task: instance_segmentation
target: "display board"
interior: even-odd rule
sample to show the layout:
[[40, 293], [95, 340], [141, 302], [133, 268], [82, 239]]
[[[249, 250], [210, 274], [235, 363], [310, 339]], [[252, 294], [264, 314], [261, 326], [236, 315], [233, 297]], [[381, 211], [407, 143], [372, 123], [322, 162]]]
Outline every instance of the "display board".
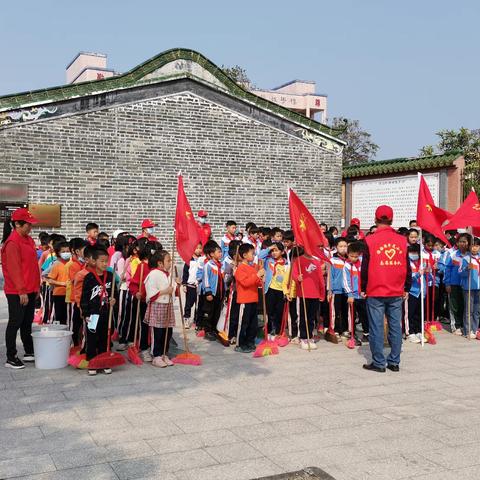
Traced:
[[[378, 206], [383, 204], [391, 206], [394, 211], [394, 218], [393, 225], [396, 229], [401, 226], [408, 226], [410, 220], [415, 219], [416, 215], [419, 182], [418, 175], [404, 175], [385, 178], [380, 178], [364, 180], [356, 180], [352, 181], [352, 209], [351, 216], [360, 219], [362, 229], [368, 229], [374, 222], [374, 214], [375, 210]], [[431, 174], [425, 174], [424, 177], [429, 187], [436, 206], [439, 202], [439, 173], [433, 173]]]

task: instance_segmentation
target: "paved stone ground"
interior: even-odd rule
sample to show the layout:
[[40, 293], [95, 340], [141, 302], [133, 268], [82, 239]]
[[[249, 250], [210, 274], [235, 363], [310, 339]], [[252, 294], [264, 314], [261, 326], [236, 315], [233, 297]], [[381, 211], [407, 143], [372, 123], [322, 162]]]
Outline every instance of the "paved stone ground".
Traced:
[[[249, 479], [297, 470], [309, 466], [320, 467], [338, 480], [384, 479], [455, 480], [479, 478], [480, 459], [478, 445], [480, 439], [479, 382], [479, 343], [440, 332], [437, 346], [405, 345], [401, 372], [381, 374], [361, 370], [369, 348], [351, 350], [321, 341], [318, 351], [309, 353], [292, 346], [284, 348], [278, 356], [256, 359], [195, 338], [192, 348], [203, 355], [204, 365], [199, 367], [177, 366], [167, 369], [127, 366], [118, 369], [110, 376], [87, 377], [86, 373], [68, 368], [56, 371], [40, 371], [31, 366], [17, 373], [0, 367], [0, 479], [16, 477], [35, 480], [132, 479], [192, 480]], [[5, 350], [3, 338], [6, 316], [5, 298], [0, 299], [1, 338], [0, 357], [4, 358]]]

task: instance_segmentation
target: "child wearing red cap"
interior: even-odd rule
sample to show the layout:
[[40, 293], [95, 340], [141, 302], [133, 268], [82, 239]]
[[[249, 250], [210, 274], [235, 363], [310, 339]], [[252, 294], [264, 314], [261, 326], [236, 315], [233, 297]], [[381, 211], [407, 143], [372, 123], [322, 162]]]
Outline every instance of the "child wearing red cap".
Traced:
[[197, 215], [198, 219], [197, 223], [199, 231], [200, 239], [201, 244], [204, 245], [210, 239], [212, 234], [210, 225], [207, 222], [208, 212], [204, 210], [199, 210]]

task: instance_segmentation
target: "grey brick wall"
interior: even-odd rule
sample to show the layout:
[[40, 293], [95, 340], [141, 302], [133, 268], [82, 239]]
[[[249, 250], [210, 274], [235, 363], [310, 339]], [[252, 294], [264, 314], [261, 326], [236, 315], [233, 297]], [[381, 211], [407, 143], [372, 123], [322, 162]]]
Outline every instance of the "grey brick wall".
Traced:
[[341, 214], [341, 159], [309, 143], [190, 93], [184, 93], [161, 98], [4, 129], [0, 133], [0, 181], [28, 183], [30, 203], [57, 203], [62, 205], [62, 230], [67, 236], [84, 235], [85, 222], [95, 221], [108, 233], [119, 227], [138, 233], [140, 220], [149, 216], [160, 223], [159, 237], [166, 244], [170, 244], [176, 196], [176, 174], [181, 170], [184, 176], [186, 191], [193, 209], [206, 208], [210, 213], [210, 220], [216, 236], [220, 237], [225, 220], [232, 219], [243, 225], [248, 221], [254, 221], [259, 225], [288, 227], [287, 184], [295, 189], [319, 220], [338, 224]]

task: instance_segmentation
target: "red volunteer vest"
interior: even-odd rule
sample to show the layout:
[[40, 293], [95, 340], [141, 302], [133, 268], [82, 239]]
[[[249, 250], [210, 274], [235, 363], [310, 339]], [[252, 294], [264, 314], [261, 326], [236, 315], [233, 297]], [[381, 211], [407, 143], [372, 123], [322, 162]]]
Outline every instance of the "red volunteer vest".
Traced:
[[393, 297], [402, 296], [404, 293], [405, 282], [407, 273], [407, 241], [405, 237], [396, 233], [394, 229], [390, 227], [381, 227], [373, 234], [365, 238], [369, 251], [368, 281], [366, 295], [376, 297]]
[[[13, 231], [4, 244], [2, 248], [2, 265], [5, 281], [4, 290], [6, 294], [12, 294], [31, 293], [38, 292], [40, 288], [40, 274], [34, 240], [30, 236], [24, 237]], [[6, 248], [9, 243], [14, 243], [18, 246], [19, 252], [19, 258], [9, 258], [5, 252]], [[23, 293], [18, 291], [12, 279], [13, 275], [17, 276], [20, 272], [23, 279], [24, 289]]]

